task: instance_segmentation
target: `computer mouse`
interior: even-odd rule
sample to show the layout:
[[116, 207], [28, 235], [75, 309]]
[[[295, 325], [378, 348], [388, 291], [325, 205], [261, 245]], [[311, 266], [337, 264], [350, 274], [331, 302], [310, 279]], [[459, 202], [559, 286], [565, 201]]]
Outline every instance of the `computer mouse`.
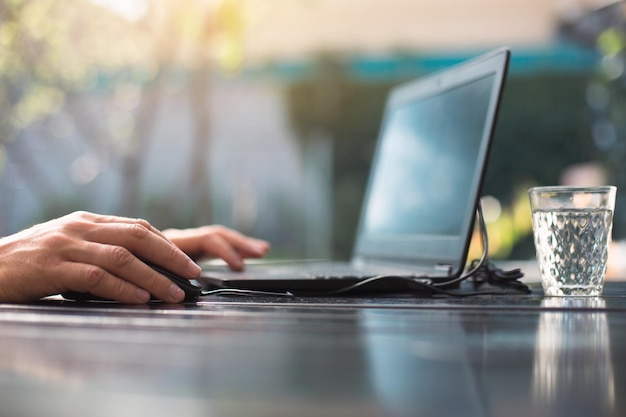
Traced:
[[156, 265], [146, 261], [146, 264], [159, 273], [163, 275], [179, 286], [185, 293], [185, 297], [184, 301], [195, 301], [202, 293], [202, 288], [196, 285], [191, 281], [175, 274]]
[[[202, 293], [202, 288], [189, 280], [179, 276], [157, 265], [143, 261], [149, 266], [157, 272], [166, 277], [181, 288], [185, 293], [184, 301], [187, 302], [195, 301]], [[84, 292], [68, 291], [61, 294], [65, 299], [80, 301], [114, 301], [94, 295]], [[159, 300], [152, 295], [151, 300], [157, 301]]]

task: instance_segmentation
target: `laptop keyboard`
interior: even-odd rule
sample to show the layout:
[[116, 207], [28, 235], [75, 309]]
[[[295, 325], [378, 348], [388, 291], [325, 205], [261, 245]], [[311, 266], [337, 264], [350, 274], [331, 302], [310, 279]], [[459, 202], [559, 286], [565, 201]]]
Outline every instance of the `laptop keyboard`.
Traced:
[[306, 279], [343, 279], [366, 278], [377, 275], [376, 273], [355, 268], [346, 263], [334, 262], [305, 262], [299, 263], [295, 261], [292, 263], [283, 263], [253, 264], [247, 265], [245, 270], [242, 272], [233, 273], [225, 267], [207, 266], [203, 265], [203, 275], [210, 276], [221, 276], [225, 273], [231, 275], [230, 278], [245, 279], [297, 279], [301, 278]]

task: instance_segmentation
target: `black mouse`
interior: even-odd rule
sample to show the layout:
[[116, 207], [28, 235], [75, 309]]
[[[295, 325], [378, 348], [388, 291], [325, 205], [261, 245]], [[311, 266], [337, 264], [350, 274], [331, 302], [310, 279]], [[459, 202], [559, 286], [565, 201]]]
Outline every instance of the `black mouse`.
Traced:
[[188, 279], [183, 278], [178, 275], [173, 273], [147, 261], [146, 264], [159, 273], [163, 275], [179, 286], [185, 293], [184, 301], [193, 301], [197, 299], [202, 293], [202, 288], [196, 285]]
[[[202, 288], [189, 280], [181, 277], [154, 264], [143, 261], [154, 270], [169, 279], [181, 288], [185, 293], [184, 301], [186, 302], [195, 301], [202, 293]], [[84, 292], [72, 291], [68, 291], [61, 294], [65, 299], [80, 301], [113, 301], [108, 299], [104, 298]], [[152, 296], [150, 300], [157, 301], [158, 299]]]

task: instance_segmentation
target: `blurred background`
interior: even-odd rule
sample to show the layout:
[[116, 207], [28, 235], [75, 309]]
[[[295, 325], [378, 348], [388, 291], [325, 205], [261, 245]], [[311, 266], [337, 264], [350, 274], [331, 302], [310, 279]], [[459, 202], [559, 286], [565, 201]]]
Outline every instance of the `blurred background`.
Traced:
[[[612, 183], [626, 191], [626, 8], [623, 2], [600, 0], [51, 0], [6, 0], [0, 4], [0, 234], [6, 235], [36, 223], [77, 210], [146, 218], [157, 227], [189, 227], [216, 222], [273, 242], [272, 256], [348, 258], [350, 254], [386, 92], [396, 84], [446, 67], [502, 45], [512, 48], [512, 60], [483, 195], [493, 259], [534, 259], [527, 188], [533, 185]], [[626, 239], [626, 192], [618, 193], [614, 233], [616, 242]]]

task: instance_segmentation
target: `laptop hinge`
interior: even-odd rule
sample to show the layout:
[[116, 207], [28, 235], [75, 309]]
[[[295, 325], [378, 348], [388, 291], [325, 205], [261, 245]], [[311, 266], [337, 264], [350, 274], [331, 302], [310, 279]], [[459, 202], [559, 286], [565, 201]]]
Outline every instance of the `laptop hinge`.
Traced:
[[440, 272], [444, 273], [449, 276], [452, 275], [453, 267], [452, 265], [444, 264], [437, 264], [433, 267], [436, 272]]

